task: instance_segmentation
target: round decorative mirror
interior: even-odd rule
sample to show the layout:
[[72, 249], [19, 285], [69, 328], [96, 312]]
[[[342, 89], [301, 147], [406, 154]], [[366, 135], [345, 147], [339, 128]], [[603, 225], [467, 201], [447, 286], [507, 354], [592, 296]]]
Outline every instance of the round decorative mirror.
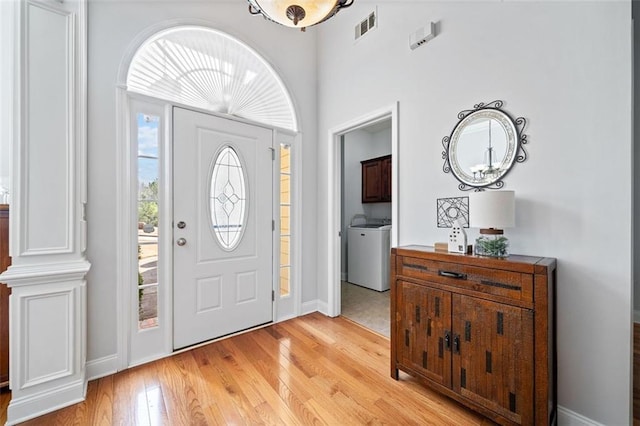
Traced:
[[488, 104], [481, 103], [474, 106], [473, 110], [464, 110], [458, 114], [459, 121], [455, 126], [450, 136], [443, 137], [443, 156], [444, 162], [443, 169], [445, 173], [451, 172], [460, 181], [459, 190], [481, 190], [485, 188], [500, 188], [504, 186], [503, 178], [513, 166], [515, 162], [523, 162], [528, 158], [523, 146], [527, 141], [526, 136], [522, 132], [526, 123], [525, 119], [521, 117], [514, 120], [505, 112], [501, 109], [503, 101], [495, 101]]

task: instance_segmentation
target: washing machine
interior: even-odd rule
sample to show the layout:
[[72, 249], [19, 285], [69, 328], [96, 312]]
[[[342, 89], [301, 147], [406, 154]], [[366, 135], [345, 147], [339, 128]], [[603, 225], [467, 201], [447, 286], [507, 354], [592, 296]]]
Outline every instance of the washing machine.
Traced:
[[361, 224], [348, 227], [347, 251], [348, 261], [348, 282], [379, 291], [384, 291], [390, 289], [390, 237], [391, 225]]

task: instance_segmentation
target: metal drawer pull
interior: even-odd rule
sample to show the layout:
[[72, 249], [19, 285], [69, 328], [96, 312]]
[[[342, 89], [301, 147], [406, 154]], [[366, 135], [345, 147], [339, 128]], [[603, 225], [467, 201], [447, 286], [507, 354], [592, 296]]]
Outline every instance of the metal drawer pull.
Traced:
[[458, 279], [466, 279], [468, 275], [461, 273], [451, 272], [447, 271], [439, 270], [438, 275], [445, 277], [453, 278]]

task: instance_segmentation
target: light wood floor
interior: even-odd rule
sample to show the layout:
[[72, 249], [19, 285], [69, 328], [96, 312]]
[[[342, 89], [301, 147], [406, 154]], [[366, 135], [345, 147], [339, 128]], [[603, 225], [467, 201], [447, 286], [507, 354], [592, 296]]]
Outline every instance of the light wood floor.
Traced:
[[[30, 421], [27, 425], [186, 425], [231, 424], [239, 425], [274, 424], [294, 425], [303, 424], [353, 425], [366, 424], [487, 425], [491, 423], [446, 397], [442, 397], [418, 384], [415, 380], [401, 373], [401, 381], [392, 380], [389, 373], [389, 340], [367, 330], [344, 318], [331, 318], [316, 313], [237, 336], [90, 382], [86, 401]], [[0, 424], [4, 424], [6, 417], [7, 394], [0, 394]]]

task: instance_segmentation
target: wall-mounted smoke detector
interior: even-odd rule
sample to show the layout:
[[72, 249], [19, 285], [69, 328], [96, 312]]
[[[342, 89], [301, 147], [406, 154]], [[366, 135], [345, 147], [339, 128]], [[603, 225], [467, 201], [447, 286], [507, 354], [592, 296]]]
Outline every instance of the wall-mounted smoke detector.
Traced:
[[428, 41], [434, 38], [436, 34], [436, 25], [434, 22], [430, 22], [430, 23], [423, 27], [418, 29], [414, 33], [409, 36], [410, 49], [414, 50]]
[[355, 26], [355, 40], [357, 40], [363, 36], [377, 27], [377, 8]]

